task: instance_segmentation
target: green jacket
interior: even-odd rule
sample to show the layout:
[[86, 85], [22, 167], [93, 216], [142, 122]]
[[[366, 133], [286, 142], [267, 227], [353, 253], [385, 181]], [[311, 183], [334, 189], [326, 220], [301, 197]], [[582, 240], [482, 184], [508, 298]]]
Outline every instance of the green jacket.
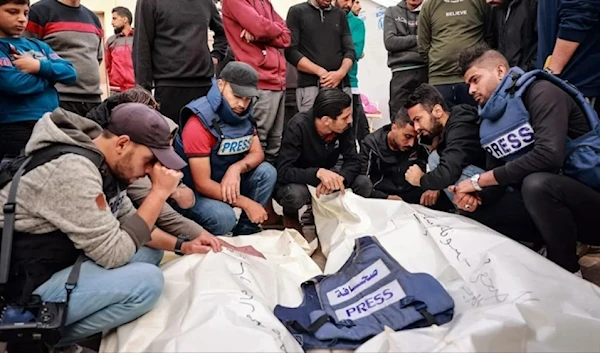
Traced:
[[428, 62], [429, 70], [429, 83], [433, 85], [454, 84], [463, 82], [463, 78], [458, 73], [457, 56], [461, 50], [485, 41], [491, 43], [492, 39], [491, 22], [491, 6], [487, 4], [485, 0], [473, 0], [447, 1], [438, 0], [434, 1], [428, 1], [424, 3], [420, 13], [418, 27], [418, 39], [419, 53]]
[[366, 31], [364, 22], [350, 11], [347, 15], [348, 22], [353, 42], [356, 55], [356, 60], [348, 74], [350, 82], [351, 88], [358, 88], [358, 80], [357, 76], [358, 70], [358, 61], [362, 56], [364, 51]]

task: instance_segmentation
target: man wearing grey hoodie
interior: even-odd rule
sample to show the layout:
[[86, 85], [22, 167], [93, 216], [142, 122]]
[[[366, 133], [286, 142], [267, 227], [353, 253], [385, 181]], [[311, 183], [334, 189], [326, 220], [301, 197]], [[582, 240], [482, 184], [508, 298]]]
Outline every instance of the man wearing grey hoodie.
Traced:
[[[46, 302], [64, 302], [66, 298], [65, 284], [77, 257], [84, 253], [86, 260], [81, 266], [77, 285], [72, 291], [62, 339], [58, 346], [67, 346], [87, 337], [119, 326], [133, 320], [149, 311], [154, 305], [162, 292], [163, 282], [162, 274], [156, 265], [161, 261], [162, 252], [144, 246], [151, 238], [151, 230], [166, 200], [176, 189], [183, 175], [178, 170], [186, 165], [169, 145], [171, 132], [164, 116], [144, 104], [126, 103], [113, 108], [109, 123], [104, 129], [96, 123], [60, 108], [43, 116], [36, 125], [25, 150], [25, 156], [35, 155], [47, 147], [61, 145], [81, 147], [103, 161], [100, 167], [88, 156], [67, 152], [30, 170], [20, 178], [16, 195], [13, 246], [7, 289], [22, 290], [24, 295], [34, 294]], [[153, 183], [151, 191], [137, 211], [126, 194], [126, 185], [148, 174]], [[6, 205], [12, 181], [0, 189], [0, 205]], [[5, 227], [5, 209], [0, 208], [0, 227]]]
[[384, 43], [388, 53], [388, 65], [392, 72], [392, 78], [390, 82], [389, 112], [392, 119], [405, 104], [411, 93], [422, 83], [427, 83], [428, 72], [425, 61], [418, 52], [417, 31], [419, 13], [423, 0], [403, 0], [396, 5], [386, 9], [384, 17]]

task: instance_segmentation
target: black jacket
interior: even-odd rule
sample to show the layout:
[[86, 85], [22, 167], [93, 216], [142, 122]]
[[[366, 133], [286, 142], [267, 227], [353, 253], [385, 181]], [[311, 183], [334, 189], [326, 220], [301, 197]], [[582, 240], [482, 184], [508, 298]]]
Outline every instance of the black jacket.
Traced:
[[427, 190], [441, 190], [451, 185], [454, 185], [461, 175], [464, 168], [469, 165], [474, 165], [483, 169], [486, 167], [486, 156], [487, 152], [481, 147], [479, 135], [479, 116], [476, 108], [465, 104], [452, 107], [450, 111], [450, 116], [443, 131], [437, 150], [440, 157], [440, 162], [437, 168], [421, 178], [421, 188]]
[[[221, 61], [225, 56], [227, 48], [227, 42], [220, 14], [212, 0], [198, 0], [194, 1], [178, 0], [138, 0], [136, 8], [133, 53], [133, 61], [136, 83], [148, 89], [161, 86], [190, 87], [207, 87], [212, 85], [211, 79], [214, 73], [213, 56]], [[214, 50], [209, 52], [208, 39], [208, 32], [210, 28], [214, 33]]]
[[493, 18], [492, 22], [495, 46], [507, 59], [511, 66], [519, 66], [525, 71], [529, 71], [536, 68], [537, 53], [538, 45], [537, 20], [537, 14], [538, 0], [514, 0], [506, 1], [501, 7], [493, 8]]
[[[309, 0], [289, 8], [286, 21], [287, 25], [291, 32], [291, 45], [285, 49], [286, 60], [296, 68], [300, 60], [304, 57], [328, 71], [334, 71], [339, 69], [345, 57], [354, 61], [357, 59], [346, 15], [341, 9], [333, 6], [327, 9], [316, 8]], [[319, 77], [311, 74], [299, 71], [297, 87], [311, 87], [319, 85]], [[346, 76], [341, 83], [345, 88], [350, 86], [348, 75]]]
[[402, 195], [415, 189], [418, 189], [409, 184], [405, 178], [405, 173], [410, 166], [417, 164], [425, 171], [428, 155], [427, 151], [422, 146], [418, 145], [413, 149], [405, 152], [399, 151], [394, 151], [389, 148], [387, 137], [391, 129], [391, 124], [381, 128], [373, 133], [366, 136], [362, 143], [360, 152], [361, 166], [361, 175], [365, 175], [370, 178], [373, 184], [372, 198], [386, 199], [389, 195], [396, 195], [402, 197]]
[[360, 172], [360, 162], [356, 147], [353, 129], [349, 127], [344, 133], [327, 142], [316, 132], [315, 119], [312, 109], [308, 111], [297, 113], [288, 123], [284, 132], [277, 162], [278, 184], [305, 184], [317, 186], [321, 183], [316, 174], [319, 168], [332, 169], [336, 164], [341, 153], [343, 157], [343, 165], [338, 173], [345, 178], [345, 185], [349, 187]]

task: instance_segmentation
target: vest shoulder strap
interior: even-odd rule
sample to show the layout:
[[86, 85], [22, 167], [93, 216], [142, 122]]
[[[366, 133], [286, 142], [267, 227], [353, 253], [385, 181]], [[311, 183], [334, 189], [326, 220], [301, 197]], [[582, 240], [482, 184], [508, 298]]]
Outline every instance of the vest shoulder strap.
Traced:
[[208, 128], [209, 128], [212, 122], [218, 118], [217, 114], [213, 111], [212, 107], [208, 101], [206, 96], [204, 96], [191, 102], [182, 108], [180, 115], [180, 131], [183, 131], [185, 124], [189, 118], [192, 114], [196, 115], [203, 124]]
[[560, 88], [572, 98], [582, 110], [588, 120], [591, 130], [595, 130], [600, 122], [597, 114], [595, 111], [579, 90], [572, 84], [544, 70], [537, 69], [528, 72], [524, 74], [517, 80], [516, 85], [519, 91], [523, 91], [535, 81], [540, 79], [548, 81]]

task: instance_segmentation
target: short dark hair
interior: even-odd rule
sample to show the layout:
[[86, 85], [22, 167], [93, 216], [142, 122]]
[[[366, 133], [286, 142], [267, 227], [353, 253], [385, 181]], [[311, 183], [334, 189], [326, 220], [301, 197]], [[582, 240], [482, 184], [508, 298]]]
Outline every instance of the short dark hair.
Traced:
[[124, 91], [117, 94], [118, 104], [127, 103], [141, 103], [149, 106], [157, 110], [159, 109], [159, 103], [155, 99], [151, 92], [141, 86], [137, 85], [135, 87]]
[[402, 107], [394, 117], [392, 123], [402, 128], [406, 126], [407, 125], [413, 125], [413, 123], [409, 116], [407, 109], [408, 108]]
[[408, 109], [420, 104], [427, 110], [431, 113], [435, 105], [440, 105], [446, 113], [449, 110], [446, 103], [443, 97], [436, 88], [426, 83], [421, 83], [409, 97], [405, 106]]
[[500, 52], [496, 50], [492, 50], [488, 45], [484, 43], [480, 43], [465, 49], [460, 52], [458, 56], [458, 66], [460, 75], [464, 76], [469, 69], [476, 65], [488, 60], [496, 60], [500, 63], [504, 64], [505, 66], [510, 67], [507, 60]]
[[26, 5], [30, 5], [30, 1], [28, 0], [0, 0], [0, 6], [2, 6], [8, 4]]
[[313, 112], [316, 118], [329, 117], [335, 120], [340, 114], [341, 116], [343, 110], [351, 106], [352, 102], [351, 97], [341, 90], [336, 88], [322, 88], [316, 98], [313, 107]]
[[128, 8], [121, 6], [117, 6], [119, 7], [115, 7], [111, 12], [111, 13], [115, 13], [116, 12], [119, 16], [128, 18], [127, 19], [129, 24], [132, 24], [133, 20], [132, 14], [130, 10]]

